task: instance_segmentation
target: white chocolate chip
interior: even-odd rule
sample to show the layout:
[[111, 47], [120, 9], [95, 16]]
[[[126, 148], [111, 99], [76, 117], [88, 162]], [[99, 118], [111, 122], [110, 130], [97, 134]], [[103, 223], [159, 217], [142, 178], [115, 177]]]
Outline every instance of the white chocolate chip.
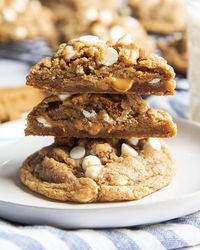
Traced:
[[95, 111], [93, 109], [92, 112], [90, 112], [86, 110], [82, 109], [84, 110], [82, 112], [85, 118], [93, 118], [97, 115]]
[[126, 58], [127, 62], [131, 64], [136, 64], [137, 62], [138, 57], [139, 59], [139, 50], [125, 49], [124, 47], [122, 50], [121, 48], [121, 53], [119, 54], [121, 54]]
[[68, 60], [69, 60], [74, 56], [76, 55], [76, 52], [72, 46], [69, 45], [65, 47], [63, 51], [64, 58]]
[[26, 37], [28, 33], [27, 29], [24, 27], [20, 26], [16, 28], [15, 31], [15, 35], [19, 38], [23, 39], [26, 38]]
[[110, 36], [113, 41], [117, 42], [119, 39], [120, 38], [125, 34], [125, 31], [123, 27], [119, 25], [117, 25], [113, 26], [110, 30]]
[[113, 121], [112, 117], [109, 116], [108, 113], [103, 113], [103, 120], [108, 123], [111, 124], [115, 123], [114, 122], [114, 119]]
[[26, 9], [28, 2], [28, 0], [14, 0], [12, 4], [12, 6], [16, 12], [23, 13]]
[[90, 21], [94, 21], [98, 19], [98, 11], [94, 8], [90, 8], [86, 10], [85, 14], [85, 18]]
[[152, 148], [156, 150], [156, 151], [160, 151], [161, 150], [161, 146], [160, 142], [158, 138], [149, 138], [148, 141]]
[[106, 10], [101, 10], [99, 13], [99, 18], [102, 23], [108, 24], [112, 22], [113, 18], [112, 12], [108, 10], [104, 9]]
[[122, 177], [121, 178], [117, 180], [117, 184], [120, 185], [126, 185], [128, 182], [128, 180]]
[[85, 152], [86, 152], [85, 148], [81, 146], [77, 146], [73, 148], [72, 149], [70, 152], [70, 157], [73, 159], [80, 159], [84, 157], [85, 156]]
[[123, 143], [121, 147], [121, 152], [122, 156], [134, 156], [132, 157], [138, 156], [138, 152], [133, 148], [127, 144]]
[[82, 66], [78, 65], [77, 64], [76, 73], [78, 74], [82, 74], [80, 75], [85, 74], [84, 69]]
[[137, 28], [139, 28], [137, 27], [141, 25], [139, 21], [137, 19], [130, 16], [126, 16], [126, 21], [128, 25], [129, 23], [129, 27], [133, 28], [131, 29]]
[[101, 165], [101, 163], [100, 159], [96, 156], [92, 155], [90, 155], [86, 156], [83, 160], [82, 164], [82, 168], [85, 170], [89, 167], [95, 165]]
[[123, 42], [121, 43], [129, 44], [133, 42], [132, 38], [130, 34], [126, 34], [124, 35], [120, 38], [119, 38], [118, 42]]
[[58, 96], [61, 101], [63, 101], [67, 99], [72, 95], [70, 94], [61, 94]]
[[82, 36], [78, 39], [83, 42], [94, 43], [98, 43], [99, 42], [99, 38], [97, 36], [89, 35], [85, 35], [87, 36]]
[[3, 12], [3, 17], [6, 21], [11, 22], [16, 20], [17, 16], [15, 11], [11, 8], [6, 8]]
[[138, 138], [133, 138], [135, 137], [128, 139], [127, 141], [132, 145], [136, 146], [138, 144], [139, 140]]
[[101, 165], [95, 165], [88, 167], [85, 172], [85, 176], [91, 178], [95, 179], [96, 178], [97, 178], [101, 170]]
[[156, 84], [160, 82], [162, 80], [160, 78], [156, 78], [152, 80], [148, 83], [152, 84]]
[[44, 117], [40, 116], [42, 117], [38, 117], [37, 120], [37, 121], [45, 127], [51, 127], [51, 126]]
[[107, 49], [106, 47], [104, 58], [102, 62], [103, 65], [110, 66], [117, 62], [118, 58], [118, 52], [114, 49], [110, 47], [108, 47]]

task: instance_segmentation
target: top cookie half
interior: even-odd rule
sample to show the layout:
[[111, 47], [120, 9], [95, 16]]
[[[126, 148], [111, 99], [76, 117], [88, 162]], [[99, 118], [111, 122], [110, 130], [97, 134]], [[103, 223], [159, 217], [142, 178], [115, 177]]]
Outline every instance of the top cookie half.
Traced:
[[173, 95], [175, 87], [174, 72], [164, 59], [155, 55], [147, 55], [139, 46], [132, 42], [129, 36], [125, 35], [117, 42], [104, 41], [95, 36], [83, 36], [78, 39], [74, 39], [65, 44], [61, 44], [55, 54], [51, 57], [45, 58], [33, 67], [27, 77], [27, 84], [45, 90], [54, 94], [77, 93], [126, 93], [150, 95], [150, 94], [159, 95]]

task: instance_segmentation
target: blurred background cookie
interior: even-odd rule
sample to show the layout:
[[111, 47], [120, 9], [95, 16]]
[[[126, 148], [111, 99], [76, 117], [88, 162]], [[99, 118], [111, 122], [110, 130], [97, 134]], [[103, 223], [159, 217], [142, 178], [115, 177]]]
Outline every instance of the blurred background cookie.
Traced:
[[7, 1], [5, 0], [1, 0], [0, 7], [0, 42], [8, 42], [30, 40], [40, 37], [46, 38], [47, 40], [52, 42], [55, 36], [54, 19], [53, 15], [50, 10], [42, 6], [39, 1], [35, 0], [11, 0]]
[[24, 86], [25, 87], [16, 87], [4, 88], [0, 88], [0, 123], [12, 120], [19, 119], [21, 116], [23, 112], [25, 112], [29, 111], [44, 98], [44, 94], [40, 91], [32, 88]]
[[147, 33], [141, 24], [134, 18], [127, 16], [120, 16], [115, 13], [115, 16], [110, 12], [110, 18], [106, 21], [101, 18], [101, 12], [99, 12], [95, 19], [89, 22], [85, 26], [81, 26], [79, 30], [75, 29], [76, 24], [71, 24], [67, 23], [63, 25], [60, 31], [61, 33], [61, 42], [65, 42], [73, 38], [78, 37], [89, 34], [97, 36], [102, 39], [107, 40], [111, 40], [116, 42], [118, 40], [123, 36], [128, 33], [133, 41], [137, 43], [142, 47], [149, 51], [153, 51], [155, 47], [154, 41]]
[[51, 47], [57, 46], [57, 35], [56, 30], [54, 24], [55, 19], [53, 13], [47, 8], [42, 6], [40, 2], [36, 0], [1, 0], [0, 5], [0, 57], [28, 61], [28, 63], [34, 64], [35, 62], [34, 57], [39, 58], [46, 56], [51, 54]]
[[180, 32], [176, 33], [175, 33], [168, 39], [163, 39], [158, 41], [158, 46], [161, 52], [163, 57], [167, 60], [170, 65], [173, 66], [176, 71], [185, 75], [187, 72], [188, 57], [187, 42], [187, 33], [185, 32], [182, 33]]
[[185, 15], [184, 6], [185, 0], [175, 0], [177, 1], [171, 0], [128, 0], [128, 3], [131, 10], [132, 15], [138, 19], [144, 26], [147, 30], [149, 32], [163, 34], [168, 34], [173, 32], [180, 31], [184, 30], [186, 25], [185, 19]]
[[129, 16], [122, 16], [120, 13], [120, 6], [119, 1], [115, 0], [110, 1], [102, 0], [91, 1], [91, 0], [82, 1], [78, 0], [72, 1], [73, 0], [47, 1], [43, 0], [42, 3], [49, 7], [50, 9], [54, 10], [57, 22], [56, 23], [58, 35], [60, 43], [66, 42], [74, 38], [77, 38], [84, 35], [95, 35], [102, 39], [116, 41], [122, 36], [128, 33], [131, 35], [132, 40], [151, 51], [155, 48], [153, 40], [148, 36], [145, 30], [141, 24], [136, 19]]

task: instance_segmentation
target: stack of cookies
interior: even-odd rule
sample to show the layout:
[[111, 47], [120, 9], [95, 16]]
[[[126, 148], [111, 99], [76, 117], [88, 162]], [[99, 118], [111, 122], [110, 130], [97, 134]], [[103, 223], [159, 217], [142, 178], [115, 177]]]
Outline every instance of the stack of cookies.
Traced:
[[74, 39], [65, 44], [61, 44], [52, 58], [45, 58], [32, 68], [27, 78], [27, 84], [50, 92], [50, 96], [46, 98], [28, 114], [26, 135], [54, 136], [55, 140], [53, 144], [42, 149], [27, 158], [21, 167], [20, 174], [22, 182], [32, 190], [45, 196], [57, 200], [83, 203], [92, 202], [122, 201], [139, 199], [168, 185], [174, 174], [174, 163], [169, 148], [161, 138], [172, 137], [176, 135], [176, 127], [168, 113], [158, 109], [152, 109], [140, 95], [173, 95], [175, 86], [173, 69], [168, 65], [164, 59], [154, 55], [148, 55], [131, 40], [129, 35], [125, 35], [116, 42], [104, 41], [95, 36], [83, 36], [78, 39]]

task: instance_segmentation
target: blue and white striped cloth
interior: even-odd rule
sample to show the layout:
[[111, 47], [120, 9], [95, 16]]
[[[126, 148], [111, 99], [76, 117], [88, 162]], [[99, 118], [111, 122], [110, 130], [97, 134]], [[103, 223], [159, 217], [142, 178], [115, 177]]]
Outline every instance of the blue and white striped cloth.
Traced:
[[181, 249], [200, 245], [200, 212], [194, 214], [167, 222], [161, 224], [144, 226], [125, 229], [120, 228], [114, 229], [88, 230], [84, 229], [78, 230], [62, 230], [48, 226], [28, 226], [14, 225], [0, 220], [0, 250], [17, 250], [21, 249], [26, 250], [70, 250], [68, 249], [77, 250], [100, 250], [104, 249], [113, 250], [151, 250], [174, 249]]

